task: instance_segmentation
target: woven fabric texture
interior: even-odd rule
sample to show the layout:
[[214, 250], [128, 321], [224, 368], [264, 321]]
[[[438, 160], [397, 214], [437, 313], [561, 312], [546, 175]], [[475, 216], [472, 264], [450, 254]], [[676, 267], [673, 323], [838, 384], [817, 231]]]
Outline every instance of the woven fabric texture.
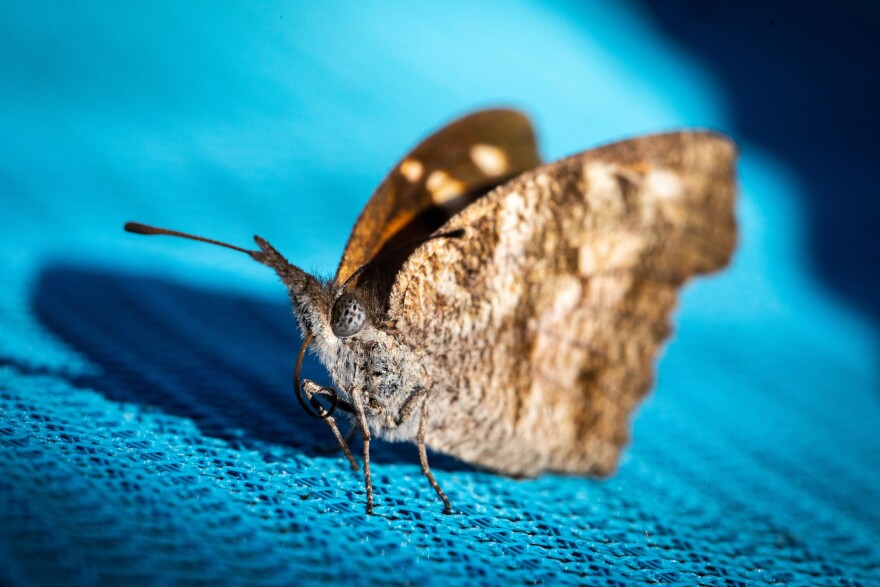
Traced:
[[[877, 149], [856, 142], [874, 122], [849, 125], [854, 108], [822, 108], [830, 122], [815, 121], [811, 130], [851, 128], [845, 139], [798, 138], [798, 123], [758, 87], [798, 95], [800, 65], [778, 69], [814, 30], [847, 32], [823, 47], [827, 58], [849, 64], [847, 50], [872, 37], [876, 11], [791, 17], [781, 3], [695, 13], [662, 4], [482, 3], [416, 10], [397, 5], [319, 4], [194, 5], [163, 2], [125, 8], [29, 2], [5, 6], [0, 25], [0, 284], [0, 585], [134, 585], [467, 584], [880, 585], [880, 408], [876, 304], [865, 283], [874, 278], [842, 262], [823, 264], [840, 252], [821, 233], [848, 247], [859, 237], [862, 263], [876, 259], [876, 238], [852, 236], [872, 213], [858, 186], [878, 159]], [[741, 146], [740, 248], [729, 271], [686, 287], [652, 395], [635, 415], [633, 437], [618, 474], [605, 481], [550, 475], [522, 481], [487, 473], [442, 455], [431, 455], [432, 468], [456, 509], [448, 516], [420, 472], [414, 445], [376, 443], [372, 452], [377, 516], [365, 516], [362, 478], [335, 452], [327, 428], [299, 411], [290, 380], [300, 339], [283, 290], [270, 273], [241, 255], [197, 244], [122, 234], [122, 222], [135, 219], [245, 244], [256, 231], [304, 268], [331, 273], [361, 205], [389, 167], [428, 130], [470, 108], [499, 103], [517, 105], [535, 116], [545, 155], [552, 159], [617, 137], [683, 126], [711, 126], [733, 135]], [[844, 178], [795, 154], [849, 156]], [[782, 128], [752, 126], [740, 104], [752, 104]], [[734, 44], [750, 89], [729, 76]], [[821, 214], [828, 192], [848, 211]], [[308, 360], [305, 376], [326, 380], [321, 366]], [[830, 88], [810, 94], [822, 104], [834, 104]], [[854, 75], [852, 83], [870, 100], [869, 81]], [[775, 82], [785, 70], [793, 90]]]

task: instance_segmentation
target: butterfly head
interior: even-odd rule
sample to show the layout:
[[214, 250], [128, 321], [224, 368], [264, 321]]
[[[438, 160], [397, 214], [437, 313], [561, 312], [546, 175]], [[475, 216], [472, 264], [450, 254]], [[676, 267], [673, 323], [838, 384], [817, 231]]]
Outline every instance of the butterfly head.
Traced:
[[344, 291], [340, 294], [336, 286], [322, 281], [288, 262], [278, 251], [262, 238], [255, 236], [255, 241], [261, 250], [250, 254], [255, 260], [275, 270], [287, 288], [298, 321], [303, 331], [313, 333], [320, 348], [324, 344], [332, 344], [332, 335], [339, 339], [351, 337], [361, 331], [369, 322], [367, 306], [357, 294]]

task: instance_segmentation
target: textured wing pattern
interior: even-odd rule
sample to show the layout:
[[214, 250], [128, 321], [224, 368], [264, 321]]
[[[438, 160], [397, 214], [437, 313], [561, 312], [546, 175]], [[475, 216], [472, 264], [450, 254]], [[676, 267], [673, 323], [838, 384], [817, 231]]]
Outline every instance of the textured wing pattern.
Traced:
[[420, 350], [430, 386], [430, 426], [427, 439], [430, 447], [506, 474], [531, 476], [545, 470], [600, 475], [612, 473], [629, 435], [629, 415], [651, 386], [654, 358], [670, 330], [669, 321], [680, 285], [691, 276], [716, 270], [728, 263], [736, 241], [733, 168], [736, 149], [728, 139], [706, 131], [648, 136], [606, 146], [534, 170], [504, 184], [451, 219], [441, 230], [467, 229], [463, 238], [431, 240], [417, 249], [403, 267], [392, 289], [389, 314], [403, 343]]
[[337, 280], [344, 281], [360, 267], [382, 252], [408, 241], [429, 235], [452, 216], [494, 186], [540, 164], [534, 133], [528, 118], [519, 112], [503, 109], [476, 112], [453, 122], [427, 138], [400, 161], [373, 194], [354, 227], [337, 272]]

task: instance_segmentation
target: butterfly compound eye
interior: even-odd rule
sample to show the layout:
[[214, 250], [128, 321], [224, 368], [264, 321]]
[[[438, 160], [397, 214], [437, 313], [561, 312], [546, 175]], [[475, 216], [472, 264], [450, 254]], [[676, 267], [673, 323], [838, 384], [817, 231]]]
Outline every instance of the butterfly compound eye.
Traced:
[[366, 325], [367, 319], [367, 313], [362, 302], [355, 294], [349, 293], [345, 293], [338, 298], [335, 302], [331, 314], [331, 327], [335, 335], [340, 338], [349, 337], [359, 332]]

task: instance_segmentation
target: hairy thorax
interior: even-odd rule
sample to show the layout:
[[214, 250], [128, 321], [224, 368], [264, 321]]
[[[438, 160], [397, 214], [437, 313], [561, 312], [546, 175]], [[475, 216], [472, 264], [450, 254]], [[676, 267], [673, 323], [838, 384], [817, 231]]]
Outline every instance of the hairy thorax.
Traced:
[[411, 440], [416, 436], [419, 420], [416, 398], [426, 389], [425, 371], [420, 362], [409, 348], [384, 331], [376, 328], [367, 328], [356, 336], [348, 339], [338, 339], [324, 351], [332, 354], [324, 364], [331, 365], [330, 375], [347, 401], [353, 401], [356, 393], [360, 393], [371, 435], [390, 441]]

